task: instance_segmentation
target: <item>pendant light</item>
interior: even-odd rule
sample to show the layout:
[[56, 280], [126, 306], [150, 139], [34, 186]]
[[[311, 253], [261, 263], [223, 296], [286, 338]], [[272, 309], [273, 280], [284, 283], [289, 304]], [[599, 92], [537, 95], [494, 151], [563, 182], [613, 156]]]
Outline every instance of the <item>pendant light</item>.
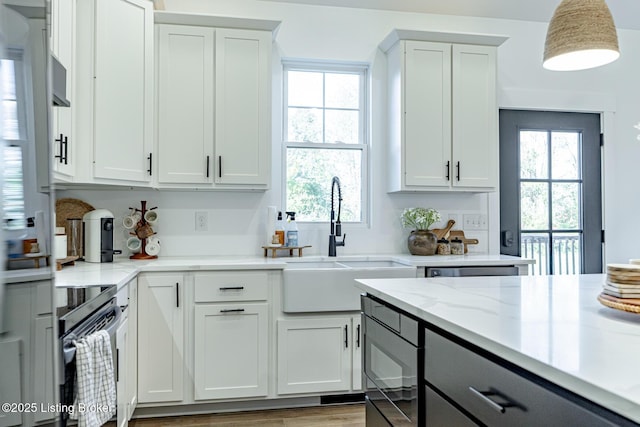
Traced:
[[604, 0], [562, 0], [556, 9], [548, 27], [545, 45], [543, 67], [550, 70], [563, 71], [581, 70], [601, 66], [614, 61], [620, 56], [616, 30], [611, 13]]

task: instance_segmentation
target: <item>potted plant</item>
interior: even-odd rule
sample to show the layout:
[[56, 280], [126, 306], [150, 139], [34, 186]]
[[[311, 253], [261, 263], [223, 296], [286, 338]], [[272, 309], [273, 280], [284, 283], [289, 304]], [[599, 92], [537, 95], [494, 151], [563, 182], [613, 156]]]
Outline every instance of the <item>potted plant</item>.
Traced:
[[406, 228], [413, 228], [408, 238], [408, 249], [412, 255], [435, 255], [437, 247], [437, 237], [429, 228], [435, 223], [441, 220], [441, 216], [437, 210], [430, 208], [414, 207], [416, 208], [408, 208], [404, 210], [401, 216], [402, 225]]

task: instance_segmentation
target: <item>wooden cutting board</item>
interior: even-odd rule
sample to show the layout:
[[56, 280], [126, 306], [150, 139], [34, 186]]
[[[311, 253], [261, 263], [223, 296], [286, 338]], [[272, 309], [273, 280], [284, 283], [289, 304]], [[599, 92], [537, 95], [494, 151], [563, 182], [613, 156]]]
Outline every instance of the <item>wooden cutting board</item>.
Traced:
[[476, 239], [469, 239], [465, 237], [464, 232], [463, 230], [450, 230], [449, 233], [449, 239], [450, 241], [457, 237], [459, 239], [464, 243], [464, 253], [468, 253], [468, 249], [467, 245], [472, 244], [478, 244], [480, 240]]
[[446, 228], [439, 229], [435, 228], [431, 230], [436, 234], [437, 239], [439, 240], [443, 238], [447, 238], [447, 236], [449, 232], [455, 223], [455, 221], [456, 220], [450, 219], [445, 227]]

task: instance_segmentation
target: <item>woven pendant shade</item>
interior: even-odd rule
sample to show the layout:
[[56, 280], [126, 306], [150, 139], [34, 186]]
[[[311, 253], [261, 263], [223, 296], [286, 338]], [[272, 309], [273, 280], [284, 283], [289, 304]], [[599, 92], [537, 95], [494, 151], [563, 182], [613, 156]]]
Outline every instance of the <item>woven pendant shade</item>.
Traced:
[[587, 69], [597, 67], [614, 61], [620, 56], [616, 30], [611, 13], [604, 0], [563, 0], [555, 11], [548, 28], [545, 45], [543, 67], [550, 70], [566, 71]]

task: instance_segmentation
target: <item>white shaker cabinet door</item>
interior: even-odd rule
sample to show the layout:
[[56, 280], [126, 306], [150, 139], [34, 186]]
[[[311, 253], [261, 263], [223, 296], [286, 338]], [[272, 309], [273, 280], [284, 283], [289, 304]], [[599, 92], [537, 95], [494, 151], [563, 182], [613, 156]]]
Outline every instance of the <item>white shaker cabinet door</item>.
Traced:
[[158, 53], [158, 183], [183, 183], [204, 184], [213, 182], [214, 110], [214, 28], [178, 25], [157, 25]]
[[94, 140], [94, 178], [134, 181], [149, 184], [152, 171], [151, 149], [153, 140], [153, 10], [151, 2], [144, 0], [111, 0], [95, 2], [94, 112], [93, 116], [94, 124], [93, 134]]
[[183, 304], [184, 287], [183, 274], [145, 274], [138, 277], [139, 304], [138, 319], [138, 399], [140, 403], [161, 402], [179, 402], [183, 400], [183, 387], [185, 363], [184, 354], [184, 313]]
[[472, 187], [492, 188], [497, 186], [498, 174], [498, 114], [496, 80], [496, 48], [490, 46], [454, 45], [452, 56], [453, 96], [453, 130], [452, 141], [454, 165], [453, 172], [455, 178], [452, 182], [455, 187]]
[[215, 184], [243, 184], [266, 187], [270, 178], [270, 151], [271, 65], [272, 33], [263, 31], [224, 29], [216, 29], [216, 73], [215, 168]]

